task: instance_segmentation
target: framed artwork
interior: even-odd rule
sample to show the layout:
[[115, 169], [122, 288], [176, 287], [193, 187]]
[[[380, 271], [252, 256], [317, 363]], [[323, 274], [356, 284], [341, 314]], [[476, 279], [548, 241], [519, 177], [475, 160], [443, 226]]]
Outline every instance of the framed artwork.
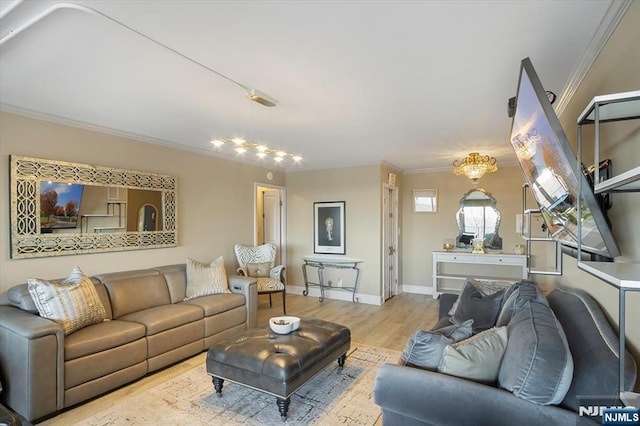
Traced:
[[413, 211], [415, 212], [436, 213], [438, 208], [437, 201], [438, 189], [415, 189], [413, 192], [413, 204], [414, 208]]
[[314, 253], [321, 254], [338, 254], [342, 255], [346, 254], [346, 248], [345, 244], [346, 240], [345, 201], [336, 201], [334, 202], [314, 202]]

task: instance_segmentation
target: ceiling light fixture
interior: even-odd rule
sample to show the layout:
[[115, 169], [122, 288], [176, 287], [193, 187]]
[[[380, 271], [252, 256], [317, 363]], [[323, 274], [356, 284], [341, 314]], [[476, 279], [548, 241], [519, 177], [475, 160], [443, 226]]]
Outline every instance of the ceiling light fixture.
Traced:
[[255, 151], [257, 157], [261, 159], [267, 159], [268, 157], [272, 157], [274, 161], [279, 163], [288, 158], [297, 163], [303, 160], [303, 157], [297, 154], [291, 154], [283, 150], [271, 148], [263, 143], [255, 143], [240, 137], [236, 137], [232, 138], [215, 138], [211, 140], [211, 144], [218, 150], [223, 150], [225, 145], [233, 146], [236, 153], [241, 154], [250, 151]]
[[478, 180], [487, 173], [491, 173], [497, 171], [496, 159], [487, 155], [481, 155], [476, 152], [472, 152], [468, 156], [461, 160], [455, 160], [453, 163], [453, 170], [455, 175], [464, 175], [473, 181], [474, 186], [477, 185]]
[[536, 154], [537, 150], [537, 145], [540, 141], [540, 137], [536, 129], [532, 128], [530, 133], [519, 134], [514, 137], [511, 142], [515, 150], [516, 154], [520, 159], [529, 160]]
[[277, 100], [262, 92], [256, 89], [251, 88], [247, 90], [246, 98], [250, 100], [258, 103], [264, 106], [273, 107], [277, 105]]

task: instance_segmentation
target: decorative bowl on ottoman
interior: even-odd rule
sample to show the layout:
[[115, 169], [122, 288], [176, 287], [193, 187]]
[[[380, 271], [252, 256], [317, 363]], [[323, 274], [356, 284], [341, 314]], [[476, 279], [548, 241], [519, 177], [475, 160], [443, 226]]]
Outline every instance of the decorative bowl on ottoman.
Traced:
[[279, 317], [274, 317], [270, 318], [269, 323], [270, 328], [274, 333], [281, 334], [287, 334], [293, 331], [298, 329], [300, 325], [300, 318], [292, 316], [281, 316]]

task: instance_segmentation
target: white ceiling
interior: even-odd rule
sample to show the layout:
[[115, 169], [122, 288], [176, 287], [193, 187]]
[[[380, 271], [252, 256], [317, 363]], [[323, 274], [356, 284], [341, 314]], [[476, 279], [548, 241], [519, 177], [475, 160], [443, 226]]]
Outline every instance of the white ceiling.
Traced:
[[[240, 136], [304, 156], [300, 165], [283, 164], [288, 171], [371, 164], [385, 162], [405, 171], [444, 168], [473, 150], [498, 157], [498, 165], [516, 161], [508, 141], [511, 121], [507, 116], [507, 99], [515, 94], [521, 58], [530, 57], [546, 89], [557, 93], [556, 110], [562, 107], [626, 8], [629, 2], [591, 1], [131, 1], [76, 1], [105, 15], [67, 8], [55, 10], [0, 46], [0, 101], [2, 110], [83, 126], [152, 142], [234, 158], [233, 154], [215, 150], [209, 142], [212, 138]], [[0, 35], [5, 36], [57, 1], [0, 1]], [[245, 99], [243, 85], [265, 92], [280, 102], [270, 109]], [[202, 67], [130, 30], [133, 29], [205, 66]], [[227, 80], [206, 68], [228, 77], [239, 84]], [[247, 152], [244, 159], [254, 161]]]

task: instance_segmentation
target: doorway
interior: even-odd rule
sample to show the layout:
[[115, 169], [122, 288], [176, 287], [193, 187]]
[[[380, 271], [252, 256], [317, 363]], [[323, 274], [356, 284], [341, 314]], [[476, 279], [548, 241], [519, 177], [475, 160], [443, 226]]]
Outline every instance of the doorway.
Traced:
[[398, 188], [384, 183], [383, 188], [383, 224], [382, 261], [382, 272], [383, 302], [398, 294], [398, 255], [397, 251], [398, 243]]
[[273, 243], [276, 247], [276, 265], [284, 265], [286, 261], [286, 210], [285, 206], [286, 198], [286, 188], [273, 185], [255, 183], [255, 212], [254, 241], [255, 245], [260, 245], [268, 243]]

